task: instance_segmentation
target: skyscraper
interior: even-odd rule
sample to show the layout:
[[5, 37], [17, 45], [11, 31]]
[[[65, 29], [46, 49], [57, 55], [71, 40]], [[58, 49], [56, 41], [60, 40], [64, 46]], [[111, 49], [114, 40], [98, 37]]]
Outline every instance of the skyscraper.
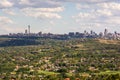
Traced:
[[108, 32], [107, 28], [106, 30], [105, 28], [104, 35], [105, 36], [107, 36]]
[[26, 35], [28, 33], [26, 28], [25, 33]]

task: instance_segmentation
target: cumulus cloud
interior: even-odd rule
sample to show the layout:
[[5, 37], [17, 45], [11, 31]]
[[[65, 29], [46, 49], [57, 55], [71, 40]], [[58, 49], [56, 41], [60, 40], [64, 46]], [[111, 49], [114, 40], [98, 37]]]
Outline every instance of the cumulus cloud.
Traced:
[[[56, 0], [44, 0], [46, 1], [38, 0], [2, 0], [0, 3], [0, 8], [8, 8], [12, 7], [13, 8], [17, 8], [21, 10], [23, 12], [24, 12], [25, 15], [33, 17], [46, 18], [54, 18], [52, 17], [60, 19], [62, 17], [57, 13], [63, 11], [62, 7], [61, 9], [62, 3], [66, 2], [81, 3], [84, 5], [78, 4], [77, 7], [79, 9], [85, 9], [96, 8], [97, 5], [97, 8], [101, 7], [99, 8], [114, 9], [120, 9], [120, 4], [116, 3], [117, 2], [119, 1], [117, 0], [99, 0], [101, 1], [95, 0], [58, 0], [60, 1]], [[101, 10], [96, 10], [100, 13], [104, 15], [112, 15], [112, 13], [111, 12], [107, 13], [104, 11], [108, 11], [104, 9], [103, 13]], [[4, 12], [9, 14], [14, 15], [14, 13], [12, 11], [4, 10]], [[82, 16], [84, 15], [85, 16], [89, 15], [87, 13], [85, 14], [79, 14], [80, 17], [80, 15]], [[93, 5], [91, 3], [97, 3]]]
[[22, 8], [33, 7], [34, 8], [47, 7], [57, 7], [61, 6], [61, 2], [53, 0], [43, 0], [45, 1], [39, 0], [4, 0], [6, 1], [10, 1], [8, 2], [13, 3], [13, 6], [11, 7]]
[[[8, 1], [12, 3], [15, 4], [10, 7], [16, 8], [23, 12], [24, 15], [37, 18], [40, 18], [45, 19], [43, 18], [47, 19], [46, 18], [52, 19], [53, 18], [60, 19], [61, 17], [58, 13], [58, 12], [62, 12], [63, 11], [63, 7], [61, 6], [61, 2], [53, 0], [44, 0], [46, 1], [38, 0], [10, 0]], [[8, 12], [8, 10], [4, 10], [4, 12], [9, 14], [14, 15], [14, 13], [12, 11]]]
[[115, 24], [120, 25], [120, 20], [119, 22], [120, 18], [120, 17], [111, 17], [109, 18], [104, 20], [105, 23], [111, 24]]
[[30, 11], [37, 12], [35, 11], [40, 12], [60, 12], [64, 10], [64, 8], [62, 7], [58, 7], [54, 8], [25, 8], [21, 10], [26, 11], [24, 10], [29, 11]]
[[110, 2], [112, 3], [106, 3], [98, 4], [98, 6], [100, 6], [102, 8], [115, 10], [120, 10], [120, 3]]
[[19, 3], [19, 5], [21, 5], [25, 7], [37, 7], [35, 8], [42, 7], [57, 7], [61, 5], [58, 1], [50, 0], [44, 0], [46, 1], [39, 0], [35, 1], [37, 0], [20, 0]]
[[76, 9], [81, 12], [78, 12], [80, 13], [72, 17], [76, 20], [77, 24], [78, 23], [82, 22], [87, 24], [88, 23], [93, 23], [104, 24], [111, 25], [111, 24], [115, 25], [118, 24], [116, 25], [120, 24], [119, 22], [120, 18], [119, 11], [120, 13], [120, 3], [116, 0], [108, 0], [110, 1], [106, 0], [100, 0], [103, 2], [100, 2], [96, 0], [91, 0], [93, 1], [89, 0], [92, 2], [96, 2], [94, 1], [98, 2], [96, 4], [92, 4], [84, 3], [85, 4], [81, 3], [77, 3], [76, 5]]
[[41, 19], [47, 18], [51, 19], [54, 18], [59, 19], [62, 17], [57, 13], [62, 11], [65, 9], [62, 7], [58, 7], [56, 8], [25, 8], [21, 10], [26, 16], [29, 16], [37, 18], [43, 18]]
[[92, 18], [96, 18], [94, 17], [96, 16], [91, 13], [87, 13], [81, 12], [77, 15], [72, 17], [74, 18], [87, 19]]
[[0, 23], [7, 24], [12, 24], [14, 22], [9, 18], [4, 16], [0, 16]]
[[111, 11], [107, 9], [98, 9], [98, 11], [97, 9], [95, 13], [100, 16], [107, 16], [108, 17], [113, 15]]
[[[31, 7], [36, 8], [41, 8], [39, 7], [45, 8], [46, 6], [46, 8], [50, 7], [48, 8], [53, 7], [59, 7], [63, 4], [62, 3], [68, 2], [77, 3], [84, 3], [86, 4], [97, 3], [95, 4], [100, 3], [107, 3], [112, 2], [117, 3], [115, 2], [120, 2], [119, 0], [98, 0], [100, 1], [96, 0], [43, 0], [45, 1], [39, 0], [3, 0], [1, 1], [0, 2], [0, 8], [12, 7], [23, 8]], [[117, 5], [115, 4], [111, 4], [115, 7], [117, 7]], [[112, 6], [110, 5], [109, 5], [107, 6]]]
[[27, 16], [38, 18], [47, 18], [51, 19], [53, 18], [60, 19], [61, 17], [58, 13], [63, 11], [63, 7], [61, 6], [61, 2], [53, 0], [44, 0], [46, 1], [38, 0], [4, 0], [0, 1], [0, 7], [4, 13], [12, 15], [16, 15], [15, 14], [11, 9], [12, 7], [12, 9], [16, 8], [21, 11]]
[[[88, 4], [93, 3], [98, 3], [111, 2], [120, 2], [119, 0], [59, 0], [62, 2], [69, 2], [82, 3], [90, 3]], [[56, 1], [57, 1], [58, 0], [56, 0]]]
[[[14, 22], [9, 18], [4, 16], [0, 16], [0, 33], [8, 32], [12, 29], [9, 27], [9, 24], [13, 24]], [[14, 30], [13, 29], [13, 31], [14, 31]]]
[[28, 5], [32, 4], [32, 2], [31, 4], [29, 0], [20, 0], [19, 3], [19, 4]]
[[11, 2], [7, 0], [0, 0], [0, 8], [8, 8], [13, 6], [14, 4]]
[[10, 15], [14, 15], [13, 16], [17, 14], [11, 9], [2, 9], [3, 12]]

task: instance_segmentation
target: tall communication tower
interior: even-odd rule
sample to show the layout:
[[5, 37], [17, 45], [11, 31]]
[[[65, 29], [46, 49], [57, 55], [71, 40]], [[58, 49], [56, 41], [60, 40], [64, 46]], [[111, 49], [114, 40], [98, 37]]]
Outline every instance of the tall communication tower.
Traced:
[[28, 32], [30, 35], [30, 25], [28, 25]]

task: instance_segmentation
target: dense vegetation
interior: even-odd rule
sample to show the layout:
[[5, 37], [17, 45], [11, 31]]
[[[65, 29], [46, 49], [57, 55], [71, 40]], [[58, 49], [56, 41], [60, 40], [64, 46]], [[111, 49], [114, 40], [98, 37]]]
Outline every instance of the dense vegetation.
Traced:
[[26, 38], [28, 39], [20, 38], [0, 38], [0, 79], [3, 80], [15, 79], [22, 80], [64, 80], [66, 77], [66, 80], [69, 78], [72, 80], [120, 80], [120, 41], [116, 40], [112, 40], [92, 39], [76, 39], [62, 40], [46, 39], [36, 38], [38, 39]]

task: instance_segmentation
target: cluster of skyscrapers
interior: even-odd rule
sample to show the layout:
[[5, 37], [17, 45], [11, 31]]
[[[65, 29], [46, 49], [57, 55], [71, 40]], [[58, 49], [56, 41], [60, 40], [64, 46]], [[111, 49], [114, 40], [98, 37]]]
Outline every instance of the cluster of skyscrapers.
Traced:
[[102, 31], [99, 35], [100, 38], [109, 39], [120, 39], [120, 33], [118, 33], [115, 31], [114, 33], [110, 33], [107, 29], [105, 29], [103, 34]]

